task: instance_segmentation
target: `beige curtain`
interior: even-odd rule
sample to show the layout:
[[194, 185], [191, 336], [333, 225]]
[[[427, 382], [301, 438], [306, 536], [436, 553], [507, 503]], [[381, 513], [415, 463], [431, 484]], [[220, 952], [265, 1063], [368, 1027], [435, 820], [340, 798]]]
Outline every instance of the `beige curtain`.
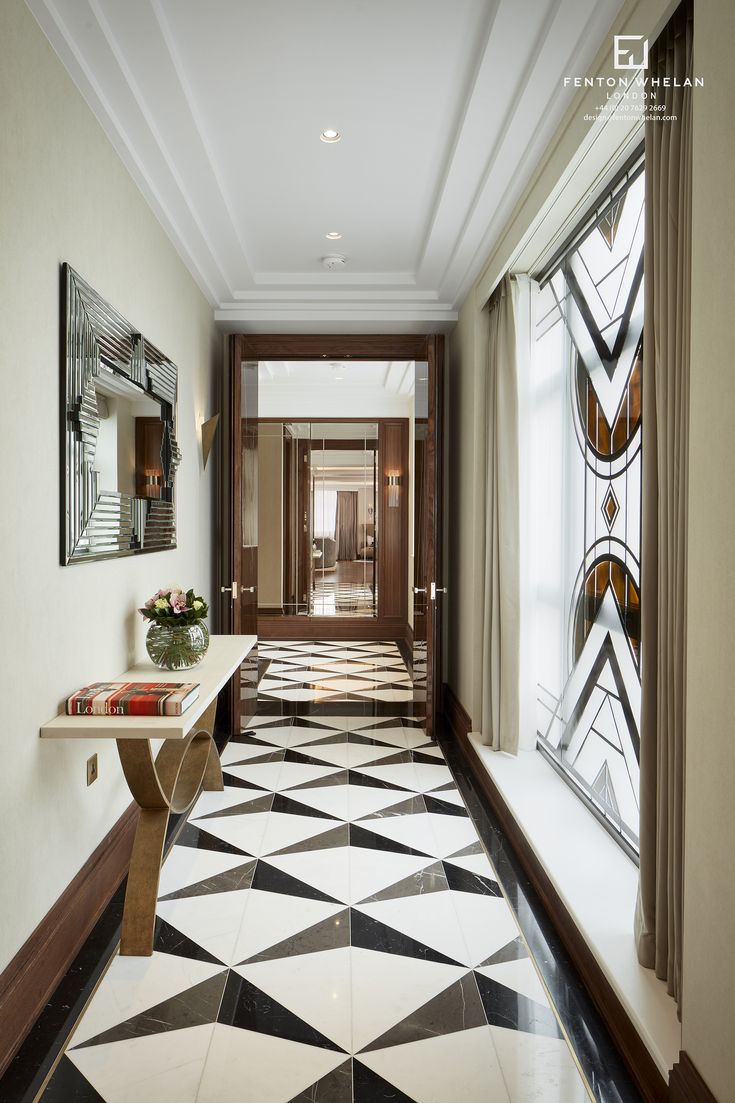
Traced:
[[[680, 1004], [681, 982], [683, 844], [684, 816], [687, 483], [690, 329], [691, 193], [691, 90], [660, 85], [658, 102], [678, 121], [646, 123], [646, 205], [643, 435], [642, 664], [640, 883], [636, 917], [636, 933], [639, 961], [667, 983], [668, 990]], [[680, 82], [692, 75], [692, 7], [687, 2], [679, 8], [651, 50], [649, 77], [675, 77]]]
[[515, 288], [510, 276], [506, 276], [489, 303], [489, 335], [487, 371], [481, 382], [478, 403], [484, 429], [485, 445], [480, 457], [481, 476], [479, 490], [485, 522], [480, 541], [483, 587], [481, 604], [482, 610], [480, 712], [482, 741], [496, 750], [517, 753], [519, 738], [520, 626], [518, 380], [514, 300]]
[[337, 491], [336, 527], [337, 555], [337, 560], [353, 560], [357, 558], [358, 546], [358, 495], [356, 491]]

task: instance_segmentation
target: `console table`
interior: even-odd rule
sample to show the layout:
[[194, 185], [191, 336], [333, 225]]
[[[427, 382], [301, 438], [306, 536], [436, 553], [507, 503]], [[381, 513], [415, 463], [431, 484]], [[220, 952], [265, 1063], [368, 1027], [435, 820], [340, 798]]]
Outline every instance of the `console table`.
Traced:
[[[132, 851], [123, 915], [120, 954], [131, 956], [152, 955], [159, 880], [169, 814], [187, 812], [202, 790], [223, 790], [221, 765], [213, 736], [217, 696], [256, 644], [256, 636], [211, 636], [208, 652], [200, 663], [187, 671], [162, 671], [149, 660], [138, 663], [114, 680], [118, 681], [199, 682], [199, 696], [181, 716], [68, 716], [62, 713], [39, 729], [42, 738], [67, 739], [115, 739], [130, 792], [141, 810]], [[151, 743], [155, 740], [164, 741], [155, 758]]]

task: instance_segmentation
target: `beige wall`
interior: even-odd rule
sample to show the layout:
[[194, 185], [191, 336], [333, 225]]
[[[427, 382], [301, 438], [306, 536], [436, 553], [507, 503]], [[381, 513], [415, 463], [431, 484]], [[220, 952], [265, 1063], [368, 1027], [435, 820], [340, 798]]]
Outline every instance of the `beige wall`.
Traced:
[[732, 258], [735, 254], [735, 220], [732, 197], [735, 174], [735, 139], [732, 111], [735, 100], [735, 70], [731, 53], [735, 37], [735, 6], [728, 0], [708, 0], [695, 6], [695, 71], [705, 75], [706, 85], [694, 95], [692, 329], [689, 490], [689, 566], [684, 953], [683, 978], [683, 1045], [718, 1100], [724, 1103], [735, 1096], [735, 1049], [733, 1045], [732, 992], [735, 982], [735, 879], [732, 872], [735, 847], [735, 728], [732, 691], [735, 668], [735, 575], [733, 568], [735, 469], [732, 435], [735, 418], [735, 370], [733, 366], [732, 308], [733, 294]]
[[263, 423], [259, 428], [258, 445], [258, 606], [263, 607], [282, 607], [283, 518], [283, 466], [282, 423]]
[[[198, 434], [200, 420], [210, 415], [214, 337], [212, 312], [22, 1], [5, 0], [0, 7], [0, 236], [3, 245], [0, 272], [0, 365], [3, 394], [0, 410], [3, 472], [0, 484], [2, 591], [0, 758], [2, 765], [3, 828], [0, 834], [0, 880], [3, 902], [0, 930], [0, 970], [12, 957], [130, 802], [114, 747], [107, 744], [40, 741], [38, 726], [56, 713], [65, 695], [88, 681], [118, 675], [143, 648], [144, 626], [135, 609], [158, 586], [178, 582], [211, 595], [210, 515], [212, 463], [203, 474]], [[174, 551], [108, 562], [59, 566], [59, 264], [68, 260], [103, 296], [177, 363], [180, 371], [179, 436], [183, 454], [177, 493], [179, 547]], [[95, 750], [99, 753], [100, 780], [86, 788], [85, 760]]]

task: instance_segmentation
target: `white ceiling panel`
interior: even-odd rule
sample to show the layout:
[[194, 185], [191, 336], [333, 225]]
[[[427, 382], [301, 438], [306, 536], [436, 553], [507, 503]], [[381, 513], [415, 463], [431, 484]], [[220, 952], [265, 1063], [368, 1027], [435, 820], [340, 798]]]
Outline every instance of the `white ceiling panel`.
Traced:
[[[564, 73], [583, 73], [604, 39], [621, 0], [212, 0], [27, 0], [37, 18], [226, 328], [435, 330], [446, 328], [523, 190], [572, 97], [561, 85]], [[342, 271], [326, 272], [321, 259], [333, 251], [347, 258]], [[327, 126], [340, 130], [342, 141], [327, 145], [318, 138]], [[344, 235], [333, 243], [324, 236], [333, 229]]]

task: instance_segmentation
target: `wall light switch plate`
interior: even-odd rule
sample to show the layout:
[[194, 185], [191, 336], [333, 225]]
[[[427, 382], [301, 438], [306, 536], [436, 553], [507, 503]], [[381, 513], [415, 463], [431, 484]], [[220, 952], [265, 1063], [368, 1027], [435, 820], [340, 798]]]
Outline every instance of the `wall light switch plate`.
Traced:
[[87, 787], [94, 783], [93, 782], [97, 780], [98, 774], [98, 757], [95, 752], [87, 761]]

